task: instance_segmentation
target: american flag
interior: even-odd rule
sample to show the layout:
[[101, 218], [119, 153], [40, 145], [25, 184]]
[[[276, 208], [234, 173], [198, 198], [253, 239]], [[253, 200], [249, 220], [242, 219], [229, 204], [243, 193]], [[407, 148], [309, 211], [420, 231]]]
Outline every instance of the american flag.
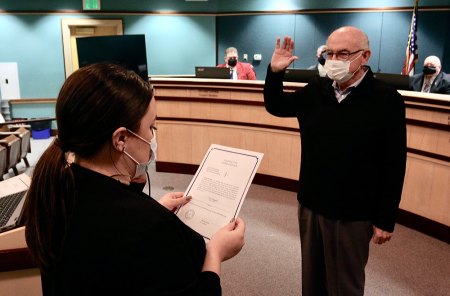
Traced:
[[415, 0], [414, 5], [413, 13], [411, 22], [407, 48], [406, 49], [406, 56], [403, 67], [402, 72], [403, 75], [407, 75], [411, 76], [414, 75], [414, 66], [418, 59], [417, 32], [417, 20], [418, 4], [419, 0]]

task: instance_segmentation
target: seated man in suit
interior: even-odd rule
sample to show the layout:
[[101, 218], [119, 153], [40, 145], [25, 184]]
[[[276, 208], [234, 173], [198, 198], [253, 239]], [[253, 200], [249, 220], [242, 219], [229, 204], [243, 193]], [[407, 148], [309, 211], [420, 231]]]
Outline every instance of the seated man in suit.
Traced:
[[450, 76], [441, 70], [441, 63], [439, 58], [435, 56], [429, 56], [425, 59], [424, 64], [423, 73], [417, 74], [411, 77], [410, 84], [410, 90], [431, 93], [450, 94]]
[[230, 68], [230, 79], [238, 80], [256, 80], [256, 74], [253, 67], [250, 63], [238, 62], [238, 50], [234, 47], [230, 47], [226, 49], [224, 59], [225, 63], [219, 65], [216, 67], [226, 67]]

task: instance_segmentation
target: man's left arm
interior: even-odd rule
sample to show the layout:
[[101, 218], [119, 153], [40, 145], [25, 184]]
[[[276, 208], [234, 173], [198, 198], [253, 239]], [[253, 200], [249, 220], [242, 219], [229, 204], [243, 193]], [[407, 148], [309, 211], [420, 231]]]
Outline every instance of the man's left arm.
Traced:
[[247, 69], [247, 79], [250, 80], [256, 80], [256, 73], [253, 67], [250, 63], [247, 63], [246, 67]]
[[444, 89], [445, 89], [443, 93], [445, 94], [449, 94], [450, 96], [450, 74], [444, 73], [443, 71], [444, 76], [443, 79]]
[[403, 98], [396, 90], [395, 93], [387, 94], [388, 100], [385, 106], [385, 132], [381, 154], [382, 160], [380, 163], [381, 169], [380, 198], [377, 207], [377, 215], [374, 221], [374, 234], [373, 241], [380, 244], [389, 241], [394, 230], [395, 220], [401, 198], [406, 167], [406, 130], [405, 107]]
[[373, 234], [372, 241], [376, 244], [382, 244], [389, 241], [391, 238], [393, 234], [393, 232], [385, 231], [375, 226], [373, 226]]

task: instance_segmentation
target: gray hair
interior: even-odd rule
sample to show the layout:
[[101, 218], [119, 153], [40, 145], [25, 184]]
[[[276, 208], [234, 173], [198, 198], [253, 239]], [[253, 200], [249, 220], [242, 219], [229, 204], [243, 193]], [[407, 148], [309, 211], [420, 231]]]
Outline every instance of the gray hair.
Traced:
[[226, 57], [228, 53], [236, 53], [237, 56], [238, 54], [238, 50], [234, 47], [228, 47], [225, 51], [225, 55]]

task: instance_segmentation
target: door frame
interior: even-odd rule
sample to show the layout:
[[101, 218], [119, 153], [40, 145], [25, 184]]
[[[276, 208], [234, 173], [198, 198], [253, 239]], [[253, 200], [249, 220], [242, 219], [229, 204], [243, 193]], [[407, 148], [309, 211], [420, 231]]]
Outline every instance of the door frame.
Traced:
[[71, 27], [83, 26], [96, 27], [107, 26], [116, 28], [116, 35], [123, 35], [123, 21], [120, 19], [90, 19], [86, 18], [80, 19], [69, 18], [69, 19], [61, 19], [61, 25], [63, 44], [63, 51], [65, 71], [65, 76], [66, 78], [73, 73], [72, 61], [71, 40]]

